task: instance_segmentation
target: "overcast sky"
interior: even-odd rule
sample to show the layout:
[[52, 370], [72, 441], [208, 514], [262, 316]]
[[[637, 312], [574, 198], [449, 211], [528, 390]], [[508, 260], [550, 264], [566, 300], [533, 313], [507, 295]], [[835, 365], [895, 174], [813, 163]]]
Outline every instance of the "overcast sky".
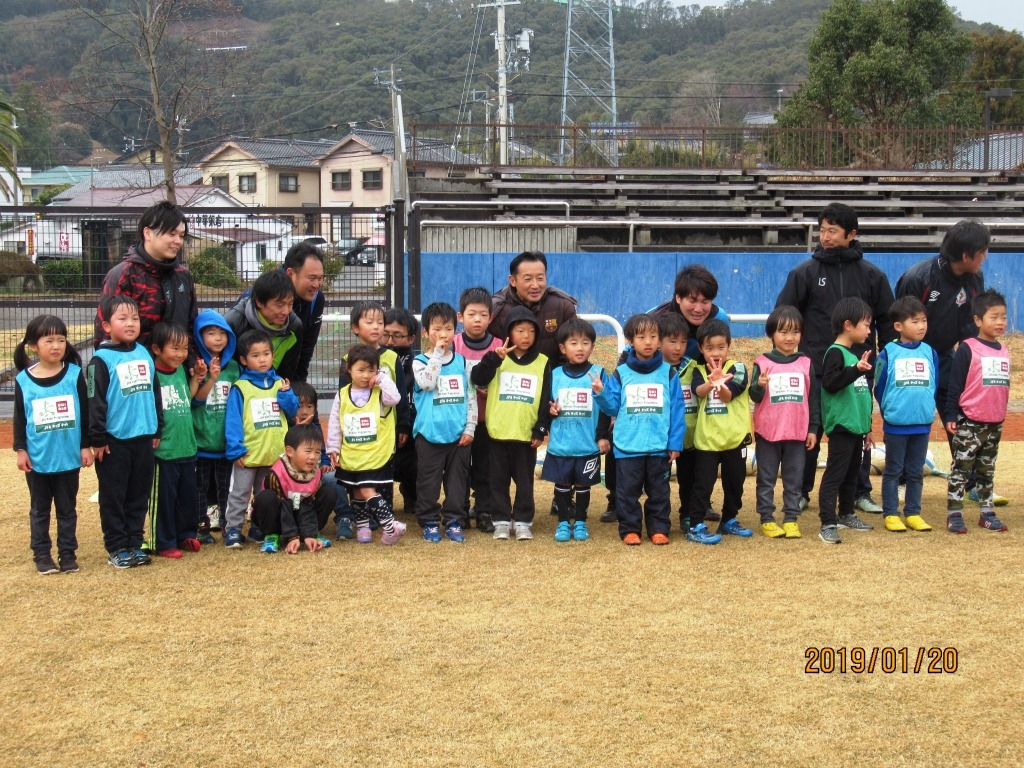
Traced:
[[[1014, 29], [1024, 34], [1024, 2], [1020, 0], [953, 0], [950, 4], [959, 14], [964, 19], [981, 23], [990, 22], [998, 25], [1006, 29]], [[711, 5], [723, 6], [726, 0], [688, 0], [702, 6]], [[680, 4], [690, 4], [685, 0], [680, 0]]]

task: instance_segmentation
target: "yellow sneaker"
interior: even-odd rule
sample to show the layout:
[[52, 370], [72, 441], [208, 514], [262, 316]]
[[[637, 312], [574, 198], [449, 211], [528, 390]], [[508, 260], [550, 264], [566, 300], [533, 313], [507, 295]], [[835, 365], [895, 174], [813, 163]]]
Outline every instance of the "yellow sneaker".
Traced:
[[782, 528], [786, 539], [792, 539], [801, 538], [801, 534], [797, 522], [793, 521], [788, 522], [784, 522]]
[[783, 537], [786, 531], [773, 521], [770, 522], [761, 523], [761, 531], [766, 537], [773, 538]]
[[886, 530], [894, 532], [905, 532], [907, 529], [902, 520], [898, 515], [888, 515], [884, 517], [884, 523]]
[[906, 517], [906, 526], [912, 530], [917, 531], [931, 531], [932, 527], [924, 521], [922, 517], [918, 515], [911, 515]]

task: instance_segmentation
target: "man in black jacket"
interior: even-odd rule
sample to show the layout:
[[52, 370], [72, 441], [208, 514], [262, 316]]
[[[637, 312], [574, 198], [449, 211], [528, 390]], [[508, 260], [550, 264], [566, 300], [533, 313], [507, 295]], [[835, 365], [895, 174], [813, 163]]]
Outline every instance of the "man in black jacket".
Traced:
[[[935, 399], [938, 412], [943, 413], [946, 406], [949, 378], [956, 348], [959, 343], [977, 334], [972, 307], [973, 300], [985, 287], [982, 268], [987, 256], [991, 238], [988, 228], [979, 222], [971, 220], [963, 220], [954, 225], [944, 236], [938, 256], [923, 260], [910, 267], [897, 281], [896, 297], [914, 296], [925, 304], [928, 317], [928, 328], [924, 341], [934, 349], [939, 357], [938, 379]], [[995, 503], [1001, 507], [1009, 503], [1006, 497], [995, 495]], [[969, 484], [968, 494], [973, 486], [973, 479]]]
[[[844, 204], [832, 203], [823, 210], [818, 218], [820, 243], [810, 259], [804, 261], [791, 270], [775, 306], [790, 305], [800, 310], [805, 321], [799, 350], [810, 357], [820, 381], [825, 350], [835, 341], [831, 326], [831, 313], [840, 298], [857, 297], [865, 301], [872, 311], [872, 334], [863, 347], [852, 349], [858, 357], [868, 350], [880, 349], [896, 337], [888, 314], [894, 298], [887, 276], [881, 269], [863, 258], [863, 248], [856, 239], [858, 222], [856, 211]], [[882, 513], [882, 508], [870, 498], [870, 452], [865, 451], [858, 480], [857, 509], [866, 512]], [[800, 508], [806, 507], [814, 484], [819, 448], [807, 452]]]

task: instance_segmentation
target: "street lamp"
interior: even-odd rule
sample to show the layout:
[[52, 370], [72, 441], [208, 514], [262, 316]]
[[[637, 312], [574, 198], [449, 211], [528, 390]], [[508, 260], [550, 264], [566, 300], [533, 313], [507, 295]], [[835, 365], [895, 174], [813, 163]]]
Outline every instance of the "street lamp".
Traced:
[[781, 112], [782, 108], [782, 101], [784, 90], [782, 87], [777, 90], [778, 100], [778, 112]]
[[985, 94], [984, 111], [984, 125], [985, 129], [984, 144], [984, 170], [989, 170], [990, 162], [990, 140], [991, 118], [991, 100], [999, 98], [1010, 98], [1013, 94], [1013, 90], [1009, 88], [995, 88], [987, 90]]

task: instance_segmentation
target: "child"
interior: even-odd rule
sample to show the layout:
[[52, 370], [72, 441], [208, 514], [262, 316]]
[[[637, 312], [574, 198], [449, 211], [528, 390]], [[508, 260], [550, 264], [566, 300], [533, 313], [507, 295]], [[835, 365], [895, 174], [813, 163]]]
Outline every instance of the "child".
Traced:
[[[415, 316], [405, 308], [389, 308], [385, 314], [384, 332], [381, 338], [385, 350], [393, 351], [397, 357], [397, 368], [401, 368], [403, 379], [407, 386], [406, 405], [409, 409], [409, 423], [414, 423], [416, 414], [413, 393], [413, 359], [419, 351], [417, 343], [420, 325]], [[417, 452], [413, 440], [407, 440], [400, 446], [396, 445], [394, 464], [394, 476], [403, 500], [403, 510], [409, 512], [415, 509], [417, 480]]]
[[555, 483], [554, 498], [558, 519], [554, 538], [556, 542], [589, 540], [587, 521], [591, 487], [601, 482], [601, 456], [611, 449], [607, 439], [597, 440], [599, 418], [603, 421], [605, 433], [609, 419], [594, 403], [592, 384], [594, 377], [606, 385], [608, 377], [604, 369], [589, 361], [596, 339], [596, 331], [590, 323], [574, 316], [561, 324], [556, 333], [558, 348], [565, 363], [553, 369], [547, 387], [551, 394], [550, 413], [553, 418], [541, 479]]
[[87, 369], [89, 408], [88, 426], [99, 488], [99, 513], [109, 565], [121, 569], [150, 564], [150, 557], [141, 548], [154, 470], [154, 450], [159, 442], [162, 414], [159, 389], [155, 388], [153, 360], [148, 351], [136, 343], [141, 327], [136, 302], [128, 296], [119, 294], [102, 297], [99, 308], [102, 327], [109, 340], [97, 347]]
[[[660, 333], [657, 321], [651, 315], [641, 314], [629, 317], [623, 331], [630, 346], [626, 362], [619, 365], [606, 384], [600, 378], [592, 377], [592, 386], [598, 405], [605, 414], [617, 420], [613, 434], [613, 451], [616, 457], [616, 500], [620, 537], [625, 544], [635, 546], [641, 543], [641, 526], [643, 522], [654, 545], [669, 544], [670, 512], [669, 467], [680, 455], [686, 429], [682, 391], [677, 376], [663, 359], [660, 350]], [[649, 498], [641, 514], [640, 495], [645, 492]]]
[[[451, 350], [455, 334], [456, 310], [446, 303], [431, 303], [422, 312], [423, 327], [432, 350], [430, 356], [420, 354], [413, 361], [415, 412], [413, 432], [419, 470], [415, 512], [423, 531], [423, 539], [434, 544], [441, 541], [440, 523], [444, 523], [445, 537], [454, 542], [464, 542], [464, 504], [467, 491], [470, 451], [477, 420], [477, 404], [475, 392], [470, 392], [465, 358]], [[443, 484], [445, 496], [443, 507], [437, 502]]]
[[[661, 339], [660, 348], [663, 359], [677, 375], [683, 395], [686, 428], [683, 449], [676, 463], [677, 478], [680, 500], [679, 517], [681, 530], [687, 531], [689, 511], [694, 475], [694, 431], [696, 424], [698, 402], [691, 389], [693, 372], [697, 364], [695, 360], [685, 354], [688, 347], [688, 322], [683, 315], [671, 311], [657, 317]], [[696, 537], [713, 536], [701, 522], [691, 533]]]
[[379, 351], [367, 344], [356, 344], [346, 354], [348, 382], [334, 398], [328, 427], [327, 450], [336, 469], [337, 480], [349, 489], [356, 526], [356, 540], [360, 543], [371, 543], [370, 516], [383, 528], [381, 544], [395, 545], [406, 531], [406, 525], [395, 520], [391, 506], [379, 491], [379, 487], [392, 485], [392, 461], [395, 445], [395, 421], [391, 413], [401, 400], [401, 395], [380, 362]]
[[156, 385], [159, 389], [163, 413], [163, 426], [160, 442], [155, 451], [155, 473], [149, 508], [149, 533], [145, 548], [163, 557], [177, 559], [183, 557], [182, 550], [198, 552], [201, 546], [197, 537], [198, 513], [196, 502], [196, 462], [197, 446], [190, 404], [199, 387], [199, 381], [206, 377], [207, 369], [203, 360], [197, 360], [192, 376], [187, 375], [183, 366], [189, 352], [189, 336], [184, 327], [161, 321], [153, 326], [150, 346], [156, 369]]
[[872, 316], [870, 307], [861, 298], [849, 297], [838, 300], [832, 315], [832, 327], [836, 337], [835, 343], [826, 350], [822, 366], [822, 413], [824, 432], [829, 438], [828, 456], [819, 491], [820, 538], [827, 544], [841, 544], [838, 527], [856, 530], [871, 530], [871, 526], [859, 519], [855, 513], [858, 474], [863, 450], [870, 450], [870, 441], [872, 398], [867, 378], [874, 368], [870, 361], [871, 350], [866, 350], [859, 359], [851, 348], [865, 343], [872, 333]]
[[[492, 307], [490, 290], [482, 287], [464, 289], [460, 296], [458, 319], [464, 330], [454, 338], [454, 350], [467, 360], [467, 376], [471, 376], [472, 369], [487, 353], [502, 346], [502, 342], [488, 332]], [[474, 496], [474, 510], [469, 510], [469, 498], [468, 491], [466, 498], [467, 520], [475, 516], [478, 530], [487, 533], [495, 532], [492, 520], [493, 506], [489, 475], [490, 436], [485, 423], [486, 399], [486, 390], [477, 388], [478, 419], [471, 449], [469, 480]]]
[[310, 424], [320, 432], [321, 454], [320, 465], [324, 484], [331, 486], [334, 490], [336, 499], [335, 508], [336, 535], [339, 540], [352, 540], [355, 536], [351, 508], [345, 488], [338, 484], [332, 468], [318, 414], [318, 393], [312, 385], [306, 382], [294, 382], [291, 386], [299, 404], [295, 420], [296, 425]]
[[[886, 457], [882, 488], [882, 499], [885, 526], [888, 531], [901, 532], [909, 528], [916, 531], [928, 531], [932, 529], [920, 516], [924, 465], [928, 448], [931, 426], [935, 413], [935, 398], [940, 360], [934, 349], [923, 341], [929, 327], [925, 306], [917, 297], [905, 296], [895, 301], [890, 310], [890, 317], [899, 336], [899, 341], [890, 342], [879, 354], [876, 364], [875, 394], [882, 415]], [[905, 523], [900, 519], [898, 489], [905, 472], [906, 494], [904, 506]]]
[[265, 533], [260, 552], [271, 554], [278, 552], [282, 546], [287, 554], [296, 554], [304, 543], [311, 553], [330, 546], [330, 541], [319, 535], [336, 503], [335, 488], [326, 482], [327, 476], [321, 472], [320, 460], [323, 449], [323, 438], [318, 424], [309, 423], [292, 426], [284, 437], [284, 453], [271, 467], [264, 481], [264, 488], [255, 495], [253, 502], [252, 520]]
[[[474, 385], [487, 388], [486, 419], [491, 440], [490, 471], [495, 539], [508, 540], [513, 526], [516, 540], [531, 540], [535, 509], [533, 490], [537, 448], [548, 433], [549, 416], [547, 405], [549, 401], [550, 361], [537, 348], [539, 325], [533, 313], [524, 307], [513, 307], [507, 315], [505, 344], [487, 353], [472, 370], [471, 379]], [[512, 481], [517, 487], [513, 506], [510, 491]]]
[[[214, 543], [209, 512], [210, 500], [217, 504], [220, 522], [225, 520], [232, 466], [232, 462], [226, 458], [225, 429], [226, 407], [232, 384], [239, 378], [239, 366], [235, 358], [236, 338], [227, 321], [215, 310], [202, 310], [193, 324], [195, 345], [199, 358], [206, 367], [207, 374], [192, 399], [191, 412], [197, 444], [196, 465], [196, 496], [199, 524], [197, 537], [201, 544]], [[217, 497], [209, 500], [208, 493], [212, 487]]]
[[[29, 322], [24, 337], [14, 351], [13, 360], [18, 373], [15, 379], [14, 448], [17, 453], [17, 468], [25, 473], [30, 495], [30, 541], [37, 572], [42, 575], [58, 573], [51, 553], [50, 516], [51, 503], [55, 508], [59, 573], [77, 572], [76, 501], [79, 485], [80, 468], [93, 465], [92, 454], [88, 447], [86, 417], [83, 407], [87, 402], [87, 392], [78, 352], [67, 341], [67, 328], [62, 319], [52, 315], [40, 315]], [[39, 359], [32, 365], [27, 352]]]
[[964, 489], [968, 476], [973, 468], [977, 481], [977, 491], [981, 506], [980, 526], [992, 531], [1004, 532], [1008, 528], [996, 516], [993, 509], [993, 481], [995, 464], [1008, 402], [1010, 377], [1009, 351], [997, 339], [1005, 332], [1007, 323], [1006, 301], [1002, 295], [990, 289], [979, 293], [973, 303], [974, 321], [978, 328], [978, 336], [961, 342], [955, 355], [950, 380], [948, 399], [943, 419], [947, 431], [951, 434], [954, 459], [948, 482], [947, 503], [947, 529], [952, 533], [965, 534], [967, 530], [962, 517]]
[[[765, 326], [766, 335], [772, 340], [772, 351], [758, 356], [753, 366], [749, 396], [755, 402], [753, 416], [757, 464], [756, 503], [763, 535], [770, 538], [801, 538], [798, 522], [805, 458], [808, 451], [814, 448], [820, 426], [820, 390], [811, 359], [799, 351], [803, 325], [802, 314], [794, 307], [782, 304], [770, 313]], [[782, 501], [783, 523], [781, 529], [775, 519], [774, 490], [781, 469], [783, 488]]]
[[691, 496], [690, 514], [687, 539], [708, 545], [719, 542], [693, 532], [701, 522], [710, 506], [711, 493], [720, 467], [723, 493], [722, 519], [718, 526], [717, 535], [752, 536], [752, 531], [738, 522], [737, 515], [742, 506], [743, 485], [746, 474], [746, 450], [751, 441], [751, 426], [746, 365], [730, 358], [731, 334], [728, 323], [717, 319], [703, 321], [697, 331], [697, 341], [705, 363], [694, 368], [691, 390], [699, 402], [694, 439], [694, 484]]
[[[234, 382], [228, 398], [225, 429], [226, 457], [234, 463], [227, 508], [224, 543], [227, 548], [242, 549], [245, 539], [241, 530], [254, 488], [258, 490], [281, 451], [288, 426], [286, 418], [293, 418], [297, 412], [298, 402], [287, 380], [278, 376], [273, 366], [274, 355], [270, 336], [265, 331], [253, 329], [244, 332], [238, 340], [237, 347], [241, 370], [238, 380]], [[250, 526], [250, 538], [260, 542], [263, 537], [257, 526]]]

